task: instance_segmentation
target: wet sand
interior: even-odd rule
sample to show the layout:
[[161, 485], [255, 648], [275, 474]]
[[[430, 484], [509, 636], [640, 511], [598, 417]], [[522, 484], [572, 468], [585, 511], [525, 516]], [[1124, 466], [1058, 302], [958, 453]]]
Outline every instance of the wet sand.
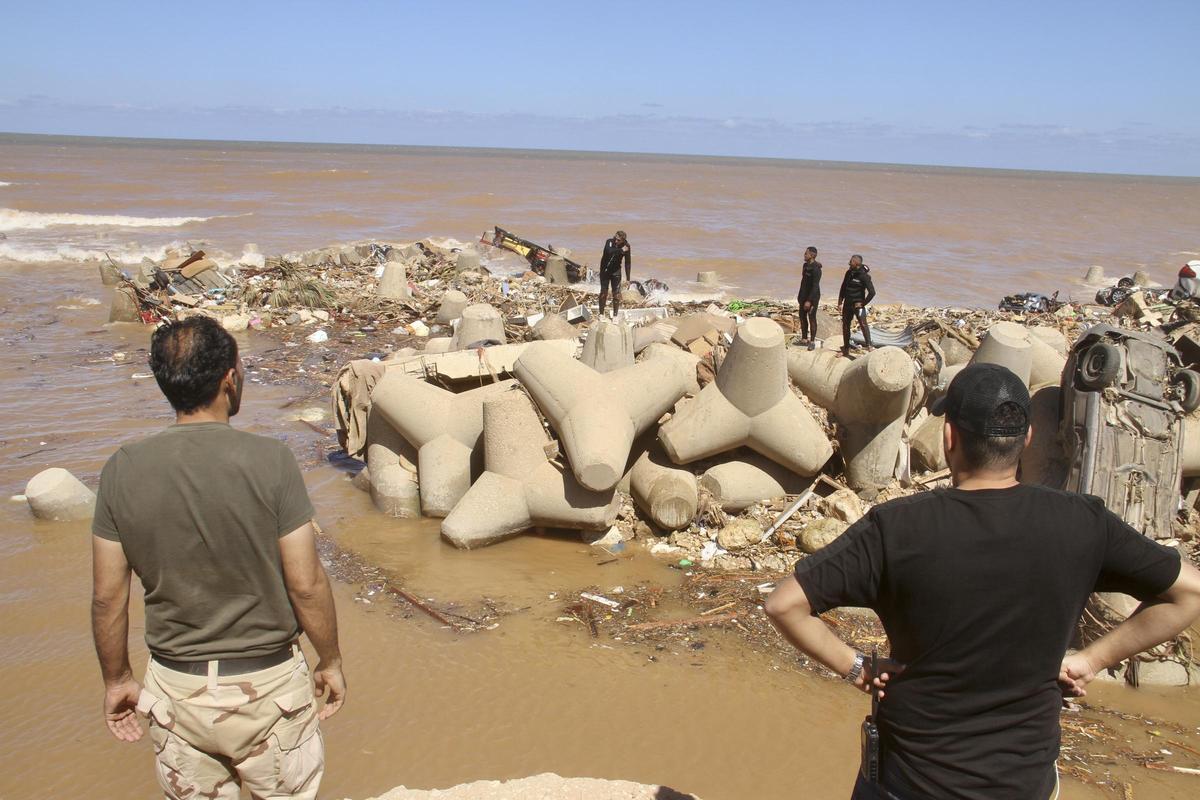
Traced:
[[[380, 516], [329, 457], [333, 446], [279, 407], [311, 391], [304, 385], [265, 386], [250, 381], [239, 427], [284, 438], [302, 461], [319, 464], [305, 475], [324, 530], [343, 547], [386, 569], [391, 578], [421, 596], [469, 604], [489, 596], [516, 610], [491, 631], [458, 635], [389, 602], [358, 603], [359, 586], [336, 586], [351, 695], [346, 709], [326, 726], [330, 766], [323, 796], [363, 798], [399, 785], [427, 788], [548, 772], [664, 784], [711, 799], [847, 796], [856, 767], [858, 726], [868, 701], [845, 685], [798, 671], [789, 660], [750, 650], [732, 633], [702, 633], [703, 650], [592, 640], [579, 625], [555, 623], [560, 607], [549, 595], [589, 585], [605, 590], [649, 579], [670, 586], [680, 576], [643, 556], [602, 566], [596, 554], [573, 538], [525, 537], [467, 554], [441, 544], [433, 521], [400, 524]], [[0, 371], [5, 389], [0, 439], [0, 680], [11, 689], [0, 719], [5, 727], [6, 768], [0, 772], [0, 797], [155, 796], [149, 745], [123, 745], [110, 738], [100, 718], [101, 686], [88, 632], [89, 536], [86, 523], [51, 525], [33, 520], [23, 502], [9, 501], [40, 468], [62, 464], [93, 485], [104, 460], [119, 443], [169, 423], [170, 413], [151, 379], [142, 379], [149, 331], [139, 326], [105, 326], [108, 293], [76, 265], [0, 265]], [[1195, 690], [1132, 690], [1105, 685], [1094, 692], [1104, 706], [1155, 717], [1179, 727], [1163, 730], [1139, 721], [1109, 721], [1139, 752], [1190, 731], [1191, 746], [1200, 748], [1200, 698]], [[1137, 797], [1194, 797], [1196, 778], [1121, 765], [1116, 774], [1133, 785]], [[132, 635], [137, 671], [144, 665], [140, 604], [135, 601]], [[1101, 790], [1068, 780], [1064, 798], [1105, 797]], [[251, 334], [240, 339], [246, 353], [269, 344]], [[120, 365], [110, 359], [115, 351], [129, 354]]]

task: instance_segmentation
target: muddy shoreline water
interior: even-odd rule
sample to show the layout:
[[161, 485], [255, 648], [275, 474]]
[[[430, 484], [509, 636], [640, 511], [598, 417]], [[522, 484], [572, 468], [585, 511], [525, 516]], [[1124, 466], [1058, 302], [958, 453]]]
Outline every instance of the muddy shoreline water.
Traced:
[[[328, 727], [328, 796], [366, 797], [398, 785], [429, 787], [547, 772], [663, 783], [707, 798], [789, 797], [802, 785], [808, 797], [845, 796], [854, 777], [857, 728], [867, 702], [843, 684], [798, 670], [794, 655], [749, 647], [739, 632], [707, 629], [664, 645], [591, 636], [584, 625], [560, 621], [566, 592], [661, 585], [669, 598], [680, 591], [685, 576], [639, 554], [613, 562], [569, 536], [524, 537], [484, 551], [460, 553], [440, 542], [434, 520], [399, 523], [378, 515], [334, 455], [337, 445], [291, 415], [327, 399], [307, 370], [251, 377], [239, 426], [285, 439], [306, 466], [306, 479], [328, 538], [368, 570], [336, 586], [352, 694], [348, 706]], [[149, 796], [155, 793], [148, 750], [111, 741], [99, 720], [100, 687], [87, 632], [88, 561], [86, 525], [51, 526], [30, 520], [24, 505], [5, 501], [0, 557], [0, 680], [22, 689], [4, 713], [12, 743], [0, 797]], [[0, 477], [7, 497], [43, 466], [68, 465], [92, 485], [105, 458], [120, 442], [167, 423], [170, 415], [151, 380], [141, 379], [149, 330], [130, 325], [105, 326], [107, 296], [78, 265], [0, 266], [5, 321], [0, 366], [8, 396], [0, 437]], [[1099, 686], [1091, 709], [1063, 719], [1093, 736], [1099, 755], [1088, 760], [1089, 780], [1113, 776], [1102, 786], [1068, 780], [1064, 797], [1122, 797], [1128, 783], [1135, 797], [1191, 797], [1197, 778], [1146, 770], [1138, 761], [1165, 748], [1183, 756], [1200, 747], [1200, 702], [1194, 689], [1162, 690]], [[425, 599], [452, 603], [474, 619], [485, 597], [500, 610], [495, 629], [456, 634], [412, 607], [371, 593], [386, 579]], [[276, 342], [253, 333], [238, 335], [247, 356], [267, 362]], [[140, 620], [135, 616], [132, 636], [141, 668]], [[674, 599], [669, 614], [694, 613]]]

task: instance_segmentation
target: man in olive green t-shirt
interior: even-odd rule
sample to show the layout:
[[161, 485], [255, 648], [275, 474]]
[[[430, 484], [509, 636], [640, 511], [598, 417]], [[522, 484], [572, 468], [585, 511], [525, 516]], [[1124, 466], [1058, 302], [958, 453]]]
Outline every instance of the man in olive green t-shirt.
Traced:
[[[159, 385], [176, 412], [176, 423], [144, 440], [121, 447], [103, 468], [93, 527], [93, 632], [106, 688], [104, 707], [108, 729], [123, 742], [142, 738], [135, 710], [147, 715], [158, 762], [157, 774], [167, 798], [237, 798], [242, 784], [255, 796], [315, 798], [324, 770], [323, 744], [317, 723], [341, 708], [345, 694], [332, 593], [316, 552], [312, 508], [297, 463], [285, 444], [233, 429], [227, 421], [238, 411], [242, 390], [242, 369], [235, 340], [214, 319], [194, 317], [159, 328], [152, 338], [150, 364]], [[130, 571], [137, 574], [145, 589], [146, 641], [152, 656], [143, 686], [132, 677], [127, 648]], [[318, 663], [312, 676], [296, 642], [303, 631], [317, 652]], [[329, 693], [319, 714], [312, 696], [314, 677], [318, 694]]]

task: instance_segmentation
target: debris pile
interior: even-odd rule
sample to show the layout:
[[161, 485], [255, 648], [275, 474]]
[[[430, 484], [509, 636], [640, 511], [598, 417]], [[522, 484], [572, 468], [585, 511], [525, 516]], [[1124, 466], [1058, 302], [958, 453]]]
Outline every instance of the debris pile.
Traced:
[[[1160, 296], [1134, 282], [1130, 294], [1115, 308], [1014, 294], [997, 311], [882, 305], [872, 307], [874, 349], [841, 358], [840, 324], [827, 305], [817, 313], [818, 349], [792, 347], [796, 305], [773, 301], [673, 302], [659, 281], [645, 281], [614, 320], [593, 319], [581, 268], [570, 274], [565, 256], [498, 230], [482, 243], [365, 244], [262, 259], [261, 266], [209, 267], [193, 254], [117, 276], [116, 288], [134, 299], [141, 317], [213, 313], [234, 331], [253, 327], [283, 340], [280, 356], [306, 377], [331, 386], [338, 440], [348, 455], [367, 462], [358, 483], [390, 516], [441, 516], [444, 538], [461, 548], [479, 547], [532, 529], [576, 530], [603, 548], [637, 542], [658, 558], [682, 567], [783, 574], [801, 557], [830, 544], [874, 503], [947, 484], [940, 420], [928, 408], [967, 363], [1002, 363], [1027, 381], [1034, 399], [1035, 439], [1022, 460], [1022, 480], [1073, 488], [1084, 458], [1101, 465], [1122, 437], [1155, 442], [1176, 454], [1177, 480], [1165, 483], [1178, 504], [1181, 478], [1188, 505], [1150, 527], [1138, 502], [1120, 511], [1137, 528], [1190, 552], [1197, 548], [1194, 503], [1200, 496], [1200, 426], [1190, 413], [1200, 401], [1200, 379], [1186, 368], [1200, 361], [1200, 311], [1190, 300], [1162, 305]], [[1111, 341], [1121, 351], [1106, 384], [1083, 385], [1079, 369], [1102, 368], [1070, 346], [1100, 322], [1132, 334]], [[1064, 423], [1063, 410], [1075, 398], [1105, 405], [1112, 432], [1091, 445]], [[1172, 335], [1171, 357], [1138, 349], [1138, 337], [1162, 337]], [[522, 255], [533, 269], [505, 267], [502, 248]], [[1109, 458], [1107, 470], [1134, 481]]]

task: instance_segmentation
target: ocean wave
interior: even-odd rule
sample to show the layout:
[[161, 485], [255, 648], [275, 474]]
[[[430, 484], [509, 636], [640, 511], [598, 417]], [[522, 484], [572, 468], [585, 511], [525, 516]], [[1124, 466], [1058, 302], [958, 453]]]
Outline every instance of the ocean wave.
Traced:
[[140, 263], [143, 258], [160, 261], [166, 258], [167, 251], [179, 247], [179, 242], [155, 247], [142, 247], [136, 244], [124, 245], [97, 250], [62, 244], [51, 246], [21, 246], [9, 241], [0, 241], [0, 261], [9, 261], [22, 263], [75, 262], [101, 261], [106, 259], [106, 254], [119, 263], [132, 264]]
[[141, 217], [118, 215], [99, 215], [68, 213], [53, 213], [24, 211], [7, 208], [0, 208], [0, 231], [39, 230], [54, 226], [137, 227], [176, 227], [194, 223], [205, 222], [215, 217]]
[[15, 185], [12, 182], [0, 181], [0, 187], [3, 187]]

